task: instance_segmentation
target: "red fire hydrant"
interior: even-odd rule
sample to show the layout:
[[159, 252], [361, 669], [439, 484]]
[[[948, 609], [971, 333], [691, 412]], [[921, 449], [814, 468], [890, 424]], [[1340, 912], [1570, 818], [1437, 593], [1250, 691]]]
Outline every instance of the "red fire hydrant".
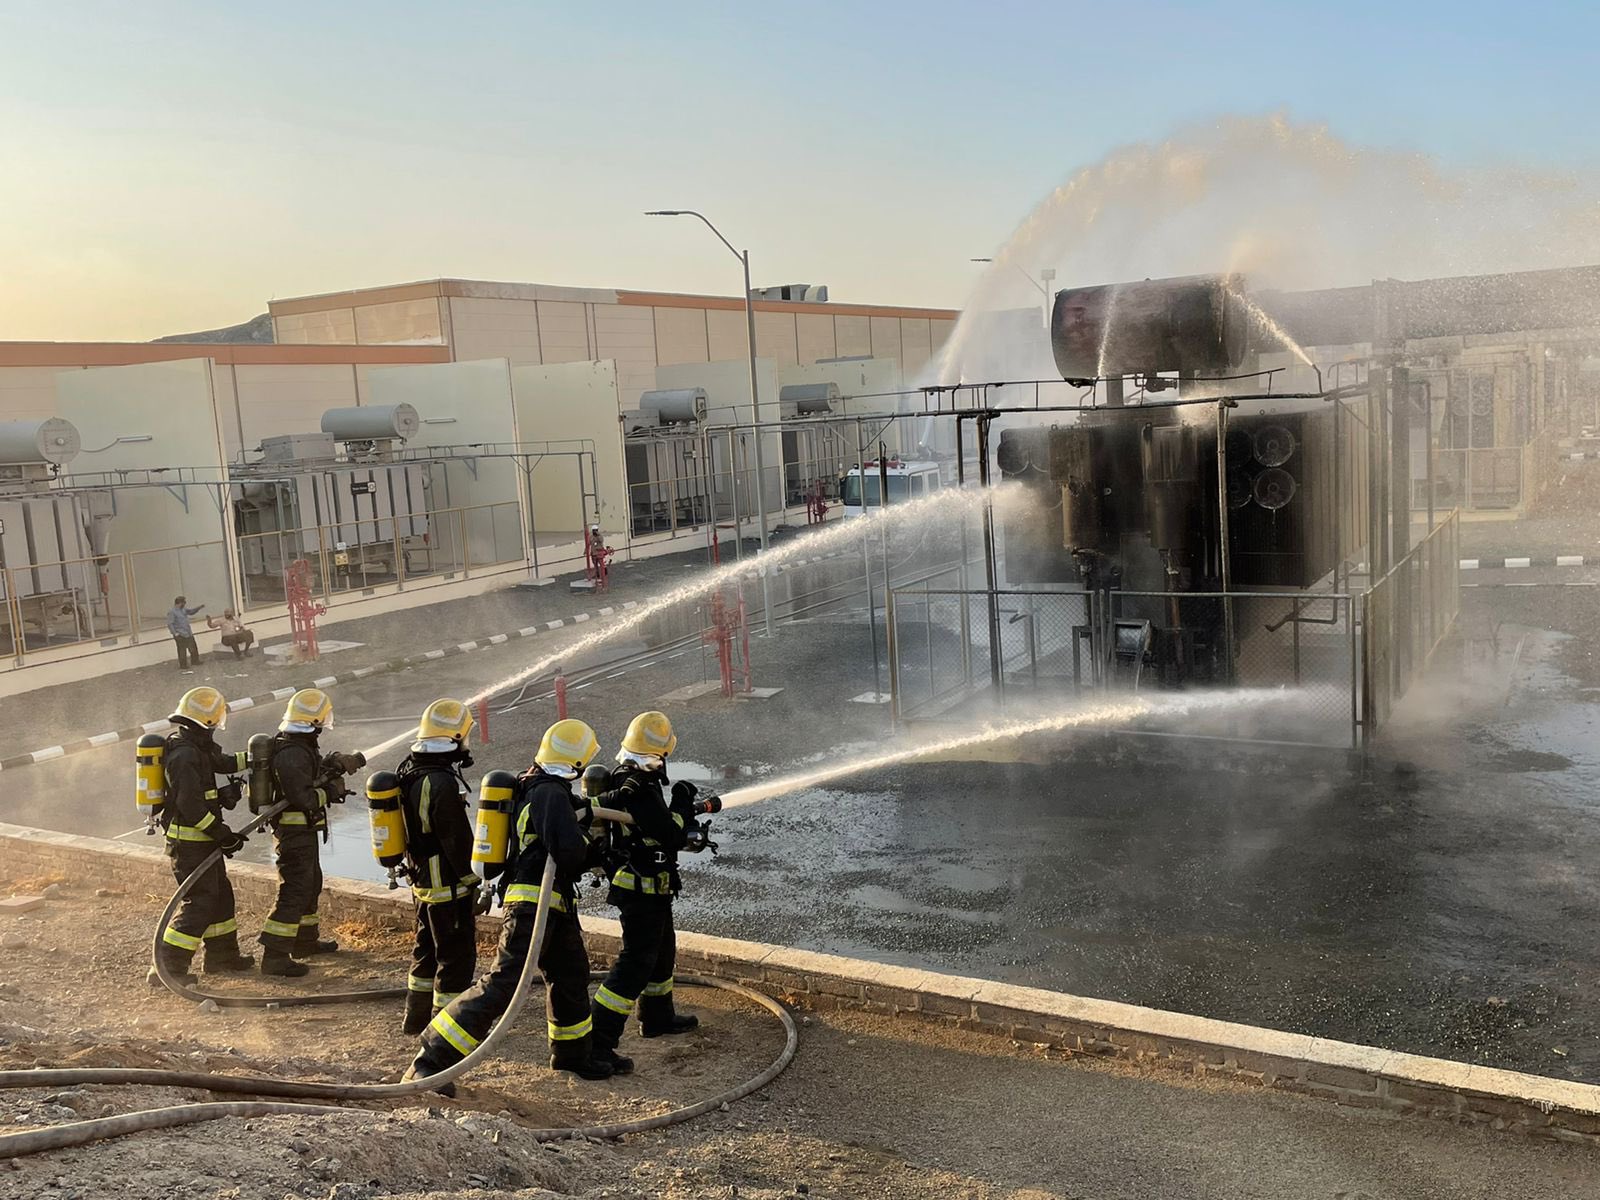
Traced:
[[326, 612], [326, 607], [313, 599], [311, 566], [308, 560], [298, 559], [291, 563], [284, 573], [285, 596], [290, 617], [293, 642], [297, 658], [301, 661], [315, 661], [319, 656], [316, 627], [316, 618]]

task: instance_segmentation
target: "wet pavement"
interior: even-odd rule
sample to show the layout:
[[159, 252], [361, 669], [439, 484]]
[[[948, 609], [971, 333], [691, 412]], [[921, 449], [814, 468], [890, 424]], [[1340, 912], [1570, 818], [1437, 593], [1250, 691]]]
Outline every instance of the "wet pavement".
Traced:
[[[1019, 762], [910, 764], [726, 812], [714, 822], [722, 854], [688, 860], [679, 924], [691, 929], [883, 959], [1568, 1078], [1600, 1079], [1600, 822], [1596, 822], [1600, 679], [1582, 634], [1600, 604], [1581, 589], [1467, 592], [1462, 631], [1497, 625], [1499, 646], [1462, 637], [1440, 653], [1469, 662], [1467, 675], [1414, 694], [1369, 770], [1354, 769], [1344, 756], [1288, 749], [1261, 763], [1221, 746], [1142, 738], [1115, 748], [1058, 738], [1036, 742]], [[768, 701], [710, 699], [672, 708], [689, 768], [724, 788], [800, 765], [816, 766], [893, 737], [886, 709], [849, 700], [875, 686], [860, 594], [752, 644], [756, 683], [784, 689]], [[0, 786], [0, 819], [109, 836], [133, 829], [131, 752], [124, 746], [7, 773]], [[544, 653], [548, 645], [503, 646], [338, 688], [339, 727], [325, 740], [334, 748], [369, 745], [401, 727], [433, 696], [473, 690]], [[630, 715], [684, 684], [716, 676], [715, 658], [696, 646], [573, 691], [573, 712], [597, 726], [608, 754]], [[477, 769], [524, 766], [554, 707], [535, 691], [513, 712], [497, 711]], [[329, 871], [375, 879], [360, 801], [336, 809]], [[607, 654], [661, 646], [694, 624], [686, 617], [646, 626]], [[231, 745], [272, 726], [277, 713], [238, 713], [224, 739]], [[245, 857], [266, 859], [265, 838], [254, 839]]]

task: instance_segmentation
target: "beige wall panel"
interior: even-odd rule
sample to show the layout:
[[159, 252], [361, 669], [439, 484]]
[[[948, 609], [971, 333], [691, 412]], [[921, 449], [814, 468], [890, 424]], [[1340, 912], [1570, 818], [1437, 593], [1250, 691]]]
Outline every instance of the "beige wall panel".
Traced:
[[[662, 365], [657, 372], [658, 386], [664, 389], [701, 388], [706, 391], [708, 404], [707, 425], [750, 424], [753, 415], [750, 403], [750, 367], [747, 355], [742, 354], [733, 360], [696, 364]], [[768, 511], [775, 514], [781, 507], [781, 474], [782, 452], [781, 435], [775, 430], [762, 434], [762, 452], [767, 473], [762, 480]], [[770, 359], [758, 358], [755, 366], [763, 419], [770, 421], [777, 417], [778, 378], [776, 365]], [[753, 472], [754, 460], [753, 433], [739, 434], [742, 446], [741, 471]], [[717, 450], [720, 469], [726, 472], [726, 450]], [[755, 511], [753, 505], [740, 504], [747, 514]]]
[[454, 297], [447, 300], [455, 358], [462, 361], [492, 357], [505, 357], [514, 364], [536, 364], [542, 361], [537, 307], [534, 301]]
[[871, 354], [876, 358], [891, 358], [897, 360], [901, 359], [903, 353], [901, 341], [899, 318], [889, 318], [871, 317], [870, 324]]
[[[599, 499], [601, 527], [613, 545], [623, 542], [628, 527], [616, 363], [585, 361], [537, 366], [519, 366], [512, 370], [514, 402], [520, 438], [525, 442], [586, 438], [594, 440], [596, 480], [592, 483]], [[571, 457], [552, 455], [541, 460], [533, 469], [530, 480], [532, 499], [532, 521], [542, 543], [550, 533], [568, 532], [580, 540], [583, 519], [576, 461]]]
[[799, 363], [812, 363], [819, 359], [836, 357], [834, 318], [825, 314], [798, 314], [795, 319], [797, 324], [797, 359]]
[[873, 353], [869, 322], [869, 318], [864, 316], [840, 315], [834, 317], [836, 339], [836, 357], [869, 356]]
[[901, 364], [901, 373], [904, 383], [909, 386], [915, 384], [930, 360], [931, 352], [929, 321], [925, 319], [913, 319], [901, 318], [900, 323], [902, 349]]
[[657, 352], [657, 362], [663, 364], [710, 361], [706, 310], [662, 307], [654, 309]]
[[929, 320], [930, 340], [930, 360], [936, 370], [942, 368], [942, 357], [956, 327], [956, 322], [951, 320]]
[[594, 357], [591, 351], [584, 303], [539, 301], [536, 305], [543, 352], [543, 362], [547, 363], [591, 361]]
[[888, 359], [869, 359], [860, 361], [807, 364], [783, 368], [778, 377], [780, 386], [833, 382], [838, 387], [843, 406], [836, 410], [848, 415], [864, 413], [897, 411], [899, 407], [898, 397], [885, 394], [896, 392], [900, 387], [900, 364]]
[[795, 364], [798, 360], [796, 337], [795, 314], [759, 312], [755, 314], [757, 337], [758, 357], [770, 359], [779, 366]]
[[[223, 454], [212, 390], [212, 359], [189, 360], [61, 372], [56, 377], [61, 416], [78, 426], [86, 449], [71, 465], [81, 473], [180, 465], [197, 468], [213, 477], [220, 470]], [[231, 570], [223, 542], [223, 519], [214, 503], [191, 488], [188, 505], [162, 488], [127, 488], [117, 492], [117, 515], [109, 526], [108, 547], [111, 553], [162, 550], [166, 553], [136, 555], [133, 566], [141, 616], [154, 619], [171, 607], [172, 597], [181, 591], [191, 604], [204, 603], [214, 613], [232, 601]], [[117, 437], [150, 438], [111, 445]], [[168, 547], [206, 547], [177, 552]]]
[[238, 392], [235, 385], [235, 367], [208, 359], [211, 391], [214, 400], [216, 417], [225, 459], [232, 460], [237, 457], [242, 444], [240, 429], [240, 413]]
[[56, 377], [62, 370], [57, 367], [13, 367], [0, 369], [0, 421], [41, 420], [56, 415], [57, 407]]
[[748, 341], [746, 316], [742, 310], [720, 309], [701, 310], [708, 327], [709, 361], [716, 362], [748, 357]]
[[357, 342], [364, 345], [405, 343], [420, 344], [440, 344], [445, 337], [440, 325], [440, 309], [436, 296], [360, 307], [354, 311]]
[[[412, 446], [437, 447], [514, 442], [516, 438], [509, 365], [503, 358], [477, 361], [389, 367], [372, 370], [367, 379], [370, 404], [411, 403], [423, 422]], [[449, 462], [443, 468], [444, 486], [442, 495], [436, 468], [429, 502], [437, 514], [430, 534], [441, 547], [454, 547], [465, 530], [465, 542], [473, 562], [484, 564], [513, 561], [525, 555], [521, 478], [517, 463], [504, 458], [479, 458], [475, 463]]]
[[648, 307], [611, 305], [595, 305], [592, 310], [598, 357], [601, 361], [608, 359], [616, 361], [618, 389], [627, 407], [635, 407], [639, 393], [655, 387], [657, 358], [654, 310]]
[[242, 425], [244, 446], [252, 450], [268, 437], [319, 432], [322, 414], [329, 409], [359, 404], [355, 372], [346, 364], [304, 364], [258, 365], [245, 364], [236, 367], [218, 366], [218, 378], [237, 379], [238, 417], [233, 430], [227, 428], [233, 415], [222, 405], [223, 387], [218, 390], [224, 438], [233, 454], [240, 437], [238, 426]]
[[355, 315], [350, 308], [336, 308], [317, 312], [274, 317], [275, 339], [280, 344], [357, 344]]

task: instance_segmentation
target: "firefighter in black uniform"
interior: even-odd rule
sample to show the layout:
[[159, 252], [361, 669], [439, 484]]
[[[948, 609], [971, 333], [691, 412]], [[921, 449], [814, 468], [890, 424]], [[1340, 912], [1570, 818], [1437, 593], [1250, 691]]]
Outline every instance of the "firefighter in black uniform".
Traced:
[[431, 704], [422, 716], [410, 754], [398, 768], [406, 836], [406, 868], [418, 906], [403, 1032], [411, 1037], [422, 1033], [433, 1017], [472, 983], [476, 965], [475, 903], [481, 881], [472, 869], [473, 829], [465, 798], [470, 790], [461, 772], [473, 762], [464, 745], [474, 722], [469, 708], [457, 699], [440, 699]]
[[[556, 864], [554, 895], [550, 898], [545, 935], [537, 964], [545, 977], [550, 1066], [594, 1081], [611, 1077], [613, 1067], [592, 1057], [588, 986], [590, 966], [577, 913], [577, 880], [591, 860], [587, 803], [574, 796], [573, 782], [599, 750], [594, 730], [580, 720], [563, 719], [546, 730], [532, 769], [520, 779], [510, 823], [510, 843], [501, 882], [504, 917], [497, 957], [491, 973], [436, 1015], [421, 1039], [421, 1049], [405, 1076], [406, 1080], [434, 1075], [471, 1053], [506, 1009], [527, 961], [546, 859], [553, 856]], [[452, 1095], [452, 1085], [440, 1089]]]
[[272, 772], [277, 800], [287, 801], [289, 807], [272, 820], [280, 884], [274, 909], [264, 923], [260, 938], [264, 948], [261, 973], [298, 978], [307, 974], [310, 968], [294, 959], [336, 951], [338, 943], [319, 939], [318, 900], [323, 884], [318, 839], [327, 827], [326, 805], [340, 797], [326, 780], [323, 758], [318, 745], [318, 734], [331, 724], [333, 712], [331, 699], [319, 689], [301, 689], [291, 697], [272, 750]]
[[632, 818], [632, 825], [612, 825], [611, 881], [607, 902], [617, 907], [623, 932], [620, 952], [594, 999], [592, 1013], [595, 1058], [625, 1064], [614, 1055], [629, 1015], [638, 1006], [641, 1031], [646, 1038], [681, 1034], [698, 1027], [698, 1017], [675, 1013], [673, 995], [676, 942], [671, 902], [681, 888], [676, 859], [694, 830], [694, 787], [686, 783], [673, 784], [670, 808], [665, 796], [666, 760], [678, 744], [667, 716], [652, 710], [636, 717], [629, 726], [605, 791], [593, 797], [595, 806], [621, 810]]
[[[175, 878], [181, 883], [218, 848], [230, 857], [246, 840], [231, 830], [222, 814], [242, 797], [237, 781], [218, 786], [215, 776], [245, 771], [245, 754], [224, 753], [215, 742], [214, 733], [225, 726], [227, 703], [214, 687], [197, 687], [184, 694], [170, 718], [177, 729], [167, 740], [163, 756], [167, 800], [163, 810], [168, 856], [172, 859]], [[234, 896], [223, 862], [218, 861], [190, 889], [164, 935], [159, 954], [164, 966], [188, 985], [196, 981], [188, 969], [198, 947], [205, 945], [204, 970], [208, 972], [248, 970], [254, 958], [241, 954], [238, 946]], [[153, 969], [149, 977], [153, 987], [160, 984]]]

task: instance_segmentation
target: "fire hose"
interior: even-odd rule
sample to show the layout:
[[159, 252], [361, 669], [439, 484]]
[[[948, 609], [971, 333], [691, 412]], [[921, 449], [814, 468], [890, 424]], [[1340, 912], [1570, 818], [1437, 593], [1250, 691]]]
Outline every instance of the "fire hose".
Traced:
[[[506, 1011], [474, 1049], [458, 1062], [428, 1077], [388, 1084], [342, 1084], [141, 1068], [97, 1068], [0, 1071], [0, 1089], [106, 1084], [189, 1087], [214, 1092], [354, 1101], [392, 1099], [438, 1090], [476, 1067], [507, 1036], [540, 975], [537, 963], [548, 919], [548, 905], [555, 881], [555, 860], [547, 858], [527, 958]], [[289, 1102], [246, 1101], [198, 1103], [82, 1121], [19, 1134], [0, 1135], [0, 1160], [137, 1133], [230, 1117], [281, 1115], [321, 1115], [367, 1111]], [[530, 1130], [529, 1135], [540, 1142], [579, 1137], [609, 1139], [676, 1125], [738, 1100], [768, 1085], [790, 1064], [798, 1048], [798, 1030], [790, 1013], [777, 1001], [743, 985], [708, 977], [684, 976], [679, 982], [732, 992], [775, 1014], [785, 1029], [785, 1045], [776, 1059], [757, 1076], [710, 1098], [651, 1117], [606, 1125]], [[308, 1004], [403, 994], [403, 989], [296, 998]], [[186, 879], [163, 916], [162, 929], [190, 885], [214, 864], [220, 849]], [[177, 994], [192, 998], [201, 995], [183, 987], [161, 970], [162, 981]], [[268, 809], [241, 832], [250, 832], [282, 808]], [[259, 1006], [260, 999], [235, 997], [236, 1006]], [[600, 809], [603, 819], [626, 818], [626, 814]]]

